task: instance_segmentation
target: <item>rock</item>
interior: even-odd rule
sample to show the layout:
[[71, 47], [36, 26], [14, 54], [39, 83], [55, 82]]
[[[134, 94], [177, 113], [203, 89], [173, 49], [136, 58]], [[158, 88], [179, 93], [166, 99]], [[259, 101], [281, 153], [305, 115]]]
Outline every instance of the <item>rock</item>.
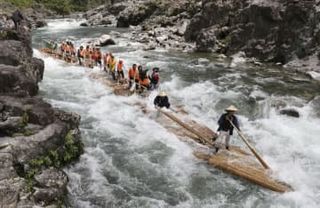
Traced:
[[298, 118], [300, 117], [300, 115], [298, 111], [294, 109], [282, 109], [278, 112], [282, 115], [285, 115]]
[[13, 94], [23, 96], [30, 95], [32, 96], [37, 94], [38, 90], [38, 88], [37, 81], [29, 78], [28, 76], [27, 69], [25, 66], [16, 66], [0, 65], [0, 93], [7, 94]]
[[22, 121], [22, 117], [10, 117], [3, 121], [0, 121], [0, 136], [6, 136], [4, 135], [10, 136], [14, 133], [16, 132], [20, 132], [22, 128], [21, 121]]
[[154, 42], [150, 43], [146, 46], [145, 46], [143, 50], [147, 51], [150, 50], [155, 50], [156, 48], [156, 43], [152, 43]]
[[110, 31], [109, 35], [110, 33], [110, 36], [118, 38], [121, 37], [121, 33], [116, 31]]
[[205, 58], [199, 58], [197, 61], [199, 65], [208, 65], [210, 62], [211, 61]]
[[18, 31], [13, 30], [9, 27], [0, 32], [0, 46], [6, 48], [0, 52], [0, 201], [1, 207], [42, 207], [45, 205], [64, 203], [66, 192], [67, 177], [62, 171], [48, 168], [54, 165], [60, 168], [78, 158], [83, 151], [83, 147], [81, 142], [79, 128], [80, 118], [77, 114], [69, 113], [56, 109], [36, 96], [38, 92], [38, 82], [42, 81], [44, 70], [44, 61], [32, 57], [31, 38], [31, 31], [22, 24]]
[[[0, 47], [2, 48], [6, 48], [6, 50], [0, 50], [0, 63], [2, 64], [14, 66], [17, 66], [24, 63], [25, 62], [29, 61], [31, 58], [29, 52], [29, 51], [25, 46], [23, 42], [16, 40], [8, 40], [6, 41], [1, 41], [0, 43]], [[20, 53], [17, 53], [15, 52], [20, 51]]]
[[115, 45], [115, 41], [112, 39], [110, 35], [104, 34], [106, 35], [102, 35], [98, 40], [98, 45], [102, 47], [104, 46], [111, 45]]
[[[216, 28], [216, 33], [209, 33], [215, 35], [217, 40], [226, 46], [221, 48], [222, 52], [231, 55], [240, 51], [245, 51], [248, 57], [255, 57], [259, 60], [277, 63], [278, 62], [284, 64], [296, 57], [301, 59], [311, 55], [320, 48], [320, 34], [319, 30], [314, 23], [314, 21], [319, 21], [319, 10], [317, 4], [317, 0], [288, 1], [274, 0], [276, 1], [253, 1], [247, 0], [243, 1], [232, 0], [228, 1], [202, 1], [202, 8], [200, 12], [194, 15], [188, 25], [184, 36], [186, 41], [195, 41], [197, 44], [197, 48], [203, 51], [207, 51], [206, 42], [212, 47], [213, 40], [207, 40], [209, 36], [203, 33], [211, 28]], [[225, 27], [228, 30], [217, 31]]]
[[[0, 181], [12, 178], [18, 177], [18, 176], [14, 168], [13, 169], [14, 165], [13, 161], [14, 161], [13, 155], [4, 152], [0, 152], [0, 162], [1, 166], [0, 177]], [[1, 192], [0, 194], [1, 196]]]
[[67, 176], [64, 172], [59, 170], [55, 168], [51, 168], [43, 171], [39, 174], [38, 173], [35, 177], [36, 186], [42, 188], [56, 188], [61, 189], [66, 191], [66, 188], [68, 180]]
[[215, 33], [215, 29], [213, 26], [212, 28], [204, 29], [199, 33], [196, 39], [196, 50], [200, 52], [210, 52], [214, 50], [215, 45], [216, 41]]
[[23, 186], [23, 181], [21, 180], [17, 181], [14, 179], [6, 179], [0, 181], [0, 192], [1, 206], [6, 207], [17, 207], [17, 206], [19, 199], [19, 193]]
[[51, 168], [46, 170], [42, 171], [42, 173], [38, 174], [34, 177], [36, 182], [35, 187], [35, 192], [33, 195], [36, 202], [40, 202], [45, 204], [47, 205], [55, 201], [56, 199], [64, 197], [67, 191], [67, 185], [68, 179], [66, 174], [62, 171], [58, 170], [54, 168]]
[[187, 20], [183, 21], [181, 25], [176, 28], [175, 34], [180, 36], [184, 36], [185, 32], [186, 32], [187, 26], [190, 22], [190, 20]]
[[35, 27], [38, 28], [44, 27], [48, 25], [47, 24], [44, 20], [39, 20], [35, 22]]
[[55, 117], [61, 121], [66, 123], [68, 124], [70, 129], [74, 129], [78, 127], [80, 124], [81, 116], [75, 113], [71, 113], [56, 109], [55, 114], [54, 112]]
[[116, 16], [122, 11], [126, 9], [127, 5], [127, 3], [125, 2], [121, 2], [119, 3], [113, 4], [109, 7], [108, 11], [112, 14]]
[[90, 25], [86, 22], [84, 22], [79, 25], [83, 27], [88, 27]]
[[157, 3], [153, 1], [147, 0], [149, 1], [144, 1], [136, 3], [136, 2], [131, 3], [127, 8], [120, 12], [117, 18], [117, 27], [128, 27], [131, 25], [136, 26], [138, 25], [153, 14], [157, 7]]

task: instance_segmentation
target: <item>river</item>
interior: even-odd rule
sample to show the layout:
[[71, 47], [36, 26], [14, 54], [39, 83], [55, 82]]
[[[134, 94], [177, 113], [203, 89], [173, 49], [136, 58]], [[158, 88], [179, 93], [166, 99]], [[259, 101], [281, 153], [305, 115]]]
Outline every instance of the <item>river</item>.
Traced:
[[[186, 208], [239, 207], [319, 207], [320, 199], [320, 98], [320, 84], [301, 73], [280, 67], [266, 67], [254, 66], [242, 63], [241, 58], [234, 58], [230, 67], [230, 61], [221, 60], [209, 54], [190, 54], [161, 50], [147, 51], [141, 50], [141, 44], [135, 43], [129, 40], [130, 29], [109, 28], [105, 27], [89, 28], [79, 27], [79, 22], [75, 20], [50, 20], [47, 27], [33, 31], [34, 56], [42, 58], [45, 62], [45, 72], [43, 81], [40, 85], [41, 95], [55, 107], [81, 114], [81, 129], [85, 150], [79, 161], [64, 169], [69, 177], [69, 203], [74, 207], [147, 208], [164, 207]], [[292, 185], [295, 191], [283, 194], [276, 193], [262, 188], [213, 168], [193, 156], [191, 147], [141, 112], [137, 106], [131, 105], [140, 98], [136, 96], [127, 97], [115, 96], [112, 91], [89, 77], [90, 69], [70, 65], [42, 54], [37, 50], [44, 39], [74, 40], [77, 45], [91, 38], [106, 34], [113, 30], [120, 32], [120, 37], [115, 38], [116, 45], [102, 48], [103, 51], [112, 51], [116, 58], [123, 58], [127, 67], [137, 62], [148, 67], [158, 66], [161, 70], [161, 89], [166, 91], [173, 103], [183, 105], [191, 117], [215, 130], [217, 126], [216, 122], [225, 107], [232, 103], [240, 109], [238, 115], [243, 131], [275, 172], [278, 178]], [[280, 115], [277, 108], [283, 105], [296, 109], [300, 114], [300, 118], [296, 118]], [[245, 147], [236, 134], [231, 140], [232, 144]], [[202, 61], [198, 62], [199, 58], [206, 58], [210, 62]], [[157, 92], [151, 93], [150, 103]]]

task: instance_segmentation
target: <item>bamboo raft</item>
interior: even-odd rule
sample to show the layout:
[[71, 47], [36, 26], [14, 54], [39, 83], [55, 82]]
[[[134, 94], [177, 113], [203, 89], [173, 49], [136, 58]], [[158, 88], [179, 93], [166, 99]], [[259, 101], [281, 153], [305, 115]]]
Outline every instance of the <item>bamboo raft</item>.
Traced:
[[[291, 186], [274, 178], [271, 170], [263, 167], [252, 154], [236, 146], [231, 146], [229, 150], [221, 150], [216, 154], [210, 154], [197, 151], [193, 152], [195, 156], [200, 159], [208, 162], [208, 164], [225, 172], [239, 177], [253, 183], [276, 192], [280, 192], [281, 193], [291, 191], [293, 190]], [[183, 110], [179, 109], [177, 113], [159, 109], [162, 116], [158, 116], [155, 120], [168, 130], [176, 135], [180, 139], [186, 141], [190, 139], [200, 145], [212, 148], [214, 144], [213, 138], [217, 138], [217, 134], [208, 127], [188, 118], [184, 115], [187, 113]], [[91, 73], [89, 77], [98, 81], [105, 86], [112, 88], [114, 94], [122, 96], [129, 96], [133, 94], [133, 92], [129, 90], [127, 81], [120, 82], [116, 82], [98, 72], [96, 73]], [[140, 102], [134, 104], [140, 107], [143, 112], [150, 115], [152, 111], [148, 109], [145, 104]], [[53, 57], [63, 60], [62, 56], [57, 58], [57, 54], [50, 54], [50, 51], [40, 50], [43, 52]]]
[[[294, 190], [291, 186], [274, 178], [270, 169], [264, 168], [252, 154], [236, 146], [231, 146], [229, 150], [221, 150], [216, 154], [212, 154], [196, 151], [193, 154], [198, 158], [207, 161], [209, 165], [213, 166], [225, 172], [239, 177], [253, 183], [273, 191], [282, 193]], [[164, 116], [156, 120], [160, 123], [171, 132], [172, 132], [182, 139], [189, 138], [202, 145], [210, 147], [215, 143], [212, 138], [216, 137], [216, 133], [205, 126], [191, 120], [185, 119], [180, 119], [176, 113], [160, 110], [160, 111]], [[176, 126], [177, 123], [180, 127]]]

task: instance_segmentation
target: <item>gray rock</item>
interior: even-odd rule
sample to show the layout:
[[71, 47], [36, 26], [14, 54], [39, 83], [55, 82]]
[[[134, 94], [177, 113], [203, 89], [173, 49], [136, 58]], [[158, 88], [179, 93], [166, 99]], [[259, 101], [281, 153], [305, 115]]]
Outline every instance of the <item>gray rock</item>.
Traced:
[[255, 57], [263, 61], [286, 63], [296, 56], [300, 59], [311, 55], [315, 52], [319, 50], [320, 46], [319, 38], [320, 34], [319, 30], [314, 22], [319, 22], [320, 15], [316, 0], [286, 1], [277, 0], [273, 1], [255, 1], [247, 0], [243, 1], [233, 0], [228, 1], [202, 1], [202, 11], [193, 16], [185, 32], [185, 39], [188, 41], [196, 41], [198, 50], [207, 49], [205, 45], [208, 41], [208, 36], [202, 33], [212, 27], [220, 28], [227, 27], [229, 28], [221, 33], [215, 32], [216, 39], [225, 44], [225, 47], [221, 48], [221, 52], [230, 55], [242, 51], [246, 52], [248, 57]]
[[104, 34], [106, 35], [103, 35], [98, 39], [97, 44], [98, 45], [102, 47], [103, 46], [111, 45], [115, 45], [115, 41], [112, 39], [110, 35]]
[[18, 177], [18, 176], [14, 168], [14, 160], [13, 155], [8, 153], [2, 152], [0, 152], [0, 163], [1, 167], [0, 172], [0, 181], [7, 179]]
[[22, 180], [17, 181], [16, 179], [6, 179], [4, 180], [0, 180], [0, 203], [2, 207], [14, 208], [18, 206], [17, 205], [19, 200], [19, 193], [23, 186], [22, 183], [23, 183]]
[[41, 28], [47, 26], [47, 23], [43, 20], [39, 20], [35, 22], [35, 27], [37, 28]]
[[108, 10], [110, 13], [116, 16], [127, 7], [127, 3], [125, 2], [119, 2], [121, 3], [117, 3], [110, 6]]
[[211, 52], [213, 51], [216, 44], [215, 27], [211, 27], [211, 28], [202, 29], [202, 30], [198, 35], [196, 39], [196, 50], [200, 52]]
[[83, 27], [88, 27], [90, 25], [86, 22], [84, 22], [79, 25]]
[[300, 115], [298, 111], [294, 109], [282, 109], [279, 111], [281, 115], [285, 115], [298, 118], [300, 117]]
[[35, 177], [36, 186], [40, 188], [55, 188], [60, 189], [66, 191], [67, 184], [68, 180], [67, 176], [64, 172], [54, 168], [50, 168], [43, 171], [39, 174], [38, 173]]
[[13, 133], [20, 132], [22, 128], [22, 117], [10, 117], [3, 121], [0, 120], [0, 136], [3, 135], [7, 135], [11, 136]]
[[117, 18], [117, 27], [128, 27], [131, 25], [135, 26], [140, 24], [141, 23], [146, 19], [152, 15], [155, 11], [157, 7], [157, 3], [153, 1], [143, 1], [139, 2], [130, 2], [130, 4], [124, 10], [120, 12]]
[[27, 69], [24, 65], [16, 66], [0, 65], [0, 93], [10, 94], [23, 95], [36, 95], [38, 91], [38, 88], [37, 81], [30, 78], [29, 79]]

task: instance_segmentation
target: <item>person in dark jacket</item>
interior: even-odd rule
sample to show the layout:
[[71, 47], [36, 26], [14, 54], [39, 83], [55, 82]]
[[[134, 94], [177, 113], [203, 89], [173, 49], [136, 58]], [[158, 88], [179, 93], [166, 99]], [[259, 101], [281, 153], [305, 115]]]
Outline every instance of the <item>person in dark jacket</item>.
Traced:
[[164, 108], [162, 107], [170, 108], [169, 98], [168, 97], [165, 92], [161, 91], [163, 92], [159, 93], [160, 94], [156, 96], [154, 100], [154, 104], [157, 109], [157, 107], [160, 108]]
[[151, 75], [150, 77], [149, 75], [149, 78], [151, 82], [151, 90], [152, 90], [156, 89], [159, 85], [159, 79], [160, 81], [159, 72], [159, 68], [155, 67], [154, 69], [153, 67], [153, 71]]
[[[234, 134], [233, 133], [234, 128], [231, 124], [230, 122], [232, 122], [237, 129], [240, 130], [239, 125], [239, 123], [237, 117], [233, 114], [239, 110], [234, 106], [232, 105], [225, 109], [226, 113], [222, 114], [219, 119], [218, 122], [219, 127], [218, 128], [218, 139], [220, 138], [221, 140], [225, 139], [225, 146], [228, 151], [229, 149], [230, 136]], [[216, 151], [217, 153], [219, 149], [219, 144], [216, 140], [216, 144], [218, 145], [215, 145]]]
[[12, 14], [11, 18], [13, 21], [15, 25], [15, 29], [18, 30], [18, 26], [19, 26], [21, 22], [24, 18], [21, 12], [19, 11], [21, 10], [17, 10]]

